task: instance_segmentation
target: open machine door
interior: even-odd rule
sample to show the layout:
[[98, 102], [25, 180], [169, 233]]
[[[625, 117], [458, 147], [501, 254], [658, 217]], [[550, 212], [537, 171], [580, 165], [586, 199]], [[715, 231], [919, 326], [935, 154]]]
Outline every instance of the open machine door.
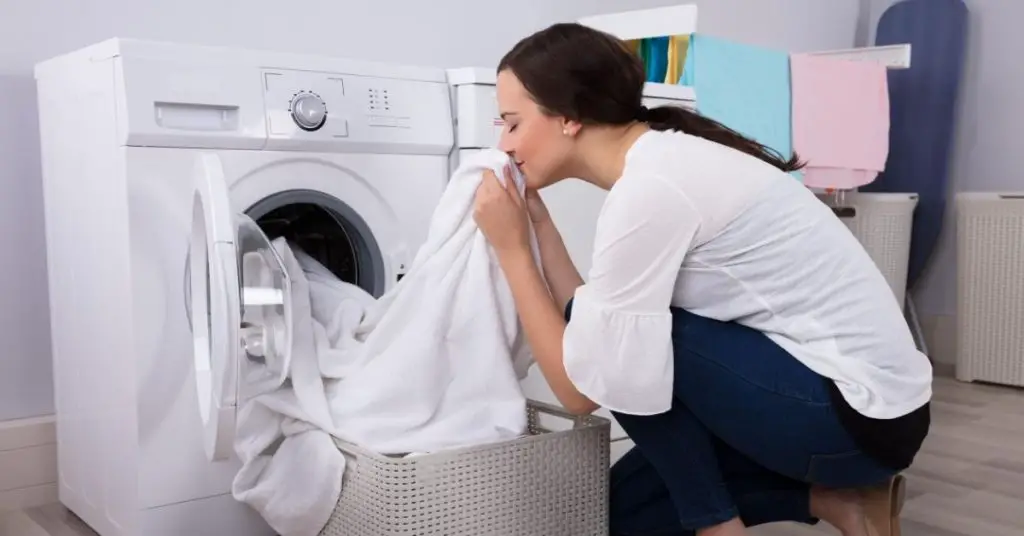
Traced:
[[256, 223], [246, 215], [233, 212], [221, 160], [214, 154], [202, 154], [197, 158], [194, 174], [195, 186], [189, 258], [190, 266], [189, 304], [192, 322], [194, 367], [200, 413], [204, 434], [204, 446], [210, 461], [223, 460], [232, 456], [237, 412], [241, 404], [255, 395], [275, 389], [283, 383], [289, 371], [292, 329], [291, 280], [277, 250]]

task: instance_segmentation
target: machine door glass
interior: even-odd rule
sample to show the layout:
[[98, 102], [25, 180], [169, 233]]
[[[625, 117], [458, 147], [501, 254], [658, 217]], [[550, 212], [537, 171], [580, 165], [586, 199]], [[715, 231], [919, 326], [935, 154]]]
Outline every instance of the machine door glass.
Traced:
[[232, 456], [238, 406], [255, 395], [275, 389], [285, 381], [290, 365], [292, 315], [290, 298], [291, 280], [275, 244], [283, 247], [283, 240], [272, 243], [252, 219], [232, 209], [228, 188], [220, 160], [215, 154], [203, 154], [197, 159], [194, 176], [195, 186], [189, 258], [190, 282], [189, 286], [193, 339], [193, 357], [200, 413], [204, 430], [204, 447], [210, 460], [221, 460]]

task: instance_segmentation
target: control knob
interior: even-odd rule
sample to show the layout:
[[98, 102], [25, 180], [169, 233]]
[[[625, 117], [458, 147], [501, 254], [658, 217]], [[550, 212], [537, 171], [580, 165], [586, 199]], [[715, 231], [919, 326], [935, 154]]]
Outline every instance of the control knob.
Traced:
[[290, 107], [292, 117], [296, 124], [302, 129], [308, 131], [315, 131], [319, 129], [326, 123], [327, 117], [327, 111], [326, 104], [321, 97], [313, 93], [307, 92], [302, 92], [295, 95], [291, 100]]

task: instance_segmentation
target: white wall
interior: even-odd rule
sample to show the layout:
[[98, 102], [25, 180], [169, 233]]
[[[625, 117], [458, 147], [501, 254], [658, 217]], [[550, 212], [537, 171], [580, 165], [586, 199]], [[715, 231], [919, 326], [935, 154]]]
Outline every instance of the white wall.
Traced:
[[[1024, 190], [1024, 152], [1020, 147], [1020, 129], [1024, 122], [1024, 71], [1021, 67], [1019, 54], [1011, 53], [1010, 48], [1019, 48], [1020, 20], [1024, 19], [1024, 3], [1016, 0], [967, 0], [969, 15], [968, 40], [958, 106], [957, 127], [952, 155], [949, 197], [946, 219], [939, 244], [914, 294], [919, 311], [935, 333], [930, 343], [934, 359], [952, 363], [955, 338], [945, 336], [954, 325], [950, 318], [956, 314], [956, 257], [953, 195], [961, 191]], [[886, 8], [893, 4], [893, 0], [871, 0], [869, 42], [873, 42], [877, 22]]]
[[[597, 13], [684, 3], [667, 0], [519, 0], [515, 2], [468, 0], [383, 0], [371, 9], [368, 2], [239, 0], [159, 2], [132, 0], [96, 0], [85, 2], [66, 0], [0, 0], [0, 161], [0, 381], [0, 421], [53, 412], [41, 191], [31, 69], [35, 62], [112, 36], [129, 37], [214, 45], [228, 45], [449, 67], [493, 65], [518, 38], [551, 23]], [[700, 27], [704, 31], [743, 41], [798, 51], [849, 47], [853, 43], [859, 0], [694, 0], [701, 6]]]

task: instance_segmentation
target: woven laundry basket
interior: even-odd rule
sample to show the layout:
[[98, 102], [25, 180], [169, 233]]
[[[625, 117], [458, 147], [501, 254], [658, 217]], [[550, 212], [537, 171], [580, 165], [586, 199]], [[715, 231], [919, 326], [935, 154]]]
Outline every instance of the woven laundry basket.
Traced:
[[885, 277], [902, 309], [905, 300], [914, 212], [918, 202], [918, 195], [911, 193], [886, 193], [846, 192], [840, 202], [830, 195], [820, 194], [818, 198], [827, 203], [847, 226], [862, 245]]
[[[608, 472], [610, 420], [595, 416], [574, 416], [555, 406], [535, 401], [528, 401], [529, 436], [510, 441], [405, 458], [380, 455], [343, 442], [336, 442], [348, 460], [339, 501], [320, 536], [606, 536], [608, 532]], [[546, 427], [554, 419], [565, 428]]]
[[980, 381], [1024, 388], [1024, 246], [1024, 192], [961, 192], [956, 195], [957, 240], [957, 337], [956, 378], [962, 381]]

